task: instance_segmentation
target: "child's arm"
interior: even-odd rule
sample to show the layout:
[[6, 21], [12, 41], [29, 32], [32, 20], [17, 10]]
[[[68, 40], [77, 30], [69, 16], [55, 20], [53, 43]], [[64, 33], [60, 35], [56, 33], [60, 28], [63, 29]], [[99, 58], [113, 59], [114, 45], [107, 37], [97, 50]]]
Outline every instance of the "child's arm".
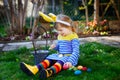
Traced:
[[[56, 43], [51, 45], [49, 49], [53, 49], [57, 51], [59, 51], [59, 47], [58, 40]], [[59, 36], [56, 38], [59, 39]]]
[[58, 51], [59, 49], [59, 47], [58, 42], [55, 47], [53, 49]]
[[77, 64], [75, 64], [76, 60], [78, 63], [79, 53], [79, 46], [80, 44], [78, 39], [73, 39], [72, 42], [72, 47], [73, 51], [71, 56], [69, 57], [68, 62], [72, 63], [73, 66]]
[[58, 43], [56, 44], [52, 44], [49, 49], [53, 49], [58, 51], [59, 49]]

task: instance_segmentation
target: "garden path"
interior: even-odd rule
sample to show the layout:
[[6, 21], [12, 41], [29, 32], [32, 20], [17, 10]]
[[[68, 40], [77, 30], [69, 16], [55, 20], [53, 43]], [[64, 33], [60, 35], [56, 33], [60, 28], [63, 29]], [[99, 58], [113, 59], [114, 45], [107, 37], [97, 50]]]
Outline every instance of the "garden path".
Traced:
[[[92, 37], [79, 38], [80, 42], [80, 44], [83, 44], [87, 42], [97, 42], [108, 45], [118, 47], [120, 48], [120, 35], [116, 35], [118, 36], [106, 36]], [[24, 46], [28, 48], [32, 48], [33, 46], [32, 47], [32, 42], [28, 41], [29, 42], [18, 42], [4, 43], [0, 43], [0, 51], [8, 51], [17, 49], [21, 47], [25, 47]], [[37, 46], [45, 46], [46, 42], [44, 41], [36, 41]], [[48, 42], [49, 45], [53, 43], [52, 42], [50, 39]], [[52, 41], [55, 42], [56, 42], [56, 40]]]

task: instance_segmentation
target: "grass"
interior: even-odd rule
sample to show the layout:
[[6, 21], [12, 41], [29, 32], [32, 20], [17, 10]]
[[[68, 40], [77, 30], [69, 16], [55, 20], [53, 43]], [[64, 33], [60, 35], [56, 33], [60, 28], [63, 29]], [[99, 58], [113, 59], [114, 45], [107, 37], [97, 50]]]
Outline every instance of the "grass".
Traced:
[[4, 26], [0, 26], [0, 37], [4, 37], [8, 35], [6, 33], [5, 31], [5, 27]]
[[[90, 42], [92, 43], [87, 43], [80, 46], [81, 55], [78, 64], [81, 65], [92, 68], [92, 72], [87, 72], [85, 71], [81, 73], [83, 74], [76, 76], [75, 74], [74, 76], [74, 71], [65, 70], [65, 71], [60, 72], [60, 73], [49, 78], [47, 79], [50, 80], [120, 80], [120, 48], [117, 48], [109, 46], [94, 42]], [[20, 48], [20, 49], [13, 51], [0, 53], [0, 80], [39, 80], [39, 76], [38, 74], [34, 76], [28, 76], [22, 72], [19, 66], [19, 63], [23, 61], [27, 63], [32, 65], [34, 64], [33, 57], [30, 53], [31, 50], [30, 50], [26, 48]]]

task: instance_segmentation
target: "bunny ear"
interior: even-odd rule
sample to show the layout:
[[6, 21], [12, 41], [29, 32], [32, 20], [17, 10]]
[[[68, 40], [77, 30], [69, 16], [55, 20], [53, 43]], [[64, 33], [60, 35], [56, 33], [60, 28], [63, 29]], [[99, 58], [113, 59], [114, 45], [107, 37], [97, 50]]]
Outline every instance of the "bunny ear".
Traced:
[[56, 15], [52, 13], [47, 14], [54, 20], [55, 23], [56, 20]]
[[42, 16], [43, 19], [48, 22], [55, 22], [52, 18], [46, 15], [42, 12], [39, 11], [39, 15]]

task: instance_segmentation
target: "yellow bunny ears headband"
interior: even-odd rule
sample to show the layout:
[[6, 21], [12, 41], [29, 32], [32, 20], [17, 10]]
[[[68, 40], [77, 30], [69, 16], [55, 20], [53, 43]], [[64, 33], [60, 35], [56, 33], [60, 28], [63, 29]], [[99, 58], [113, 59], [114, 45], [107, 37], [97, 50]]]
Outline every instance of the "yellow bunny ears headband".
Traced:
[[[64, 21], [60, 19], [66, 16], [67, 15], [63, 15], [61, 14], [57, 16], [55, 14], [51, 13], [50, 13], [47, 15], [42, 12], [39, 12], [39, 15], [42, 16], [43, 19], [48, 22], [56, 22], [61, 23], [68, 26], [71, 26], [71, 24], [65, 21]], [[70, 18], [71, 22], [73, 21], [71, 20]]]

